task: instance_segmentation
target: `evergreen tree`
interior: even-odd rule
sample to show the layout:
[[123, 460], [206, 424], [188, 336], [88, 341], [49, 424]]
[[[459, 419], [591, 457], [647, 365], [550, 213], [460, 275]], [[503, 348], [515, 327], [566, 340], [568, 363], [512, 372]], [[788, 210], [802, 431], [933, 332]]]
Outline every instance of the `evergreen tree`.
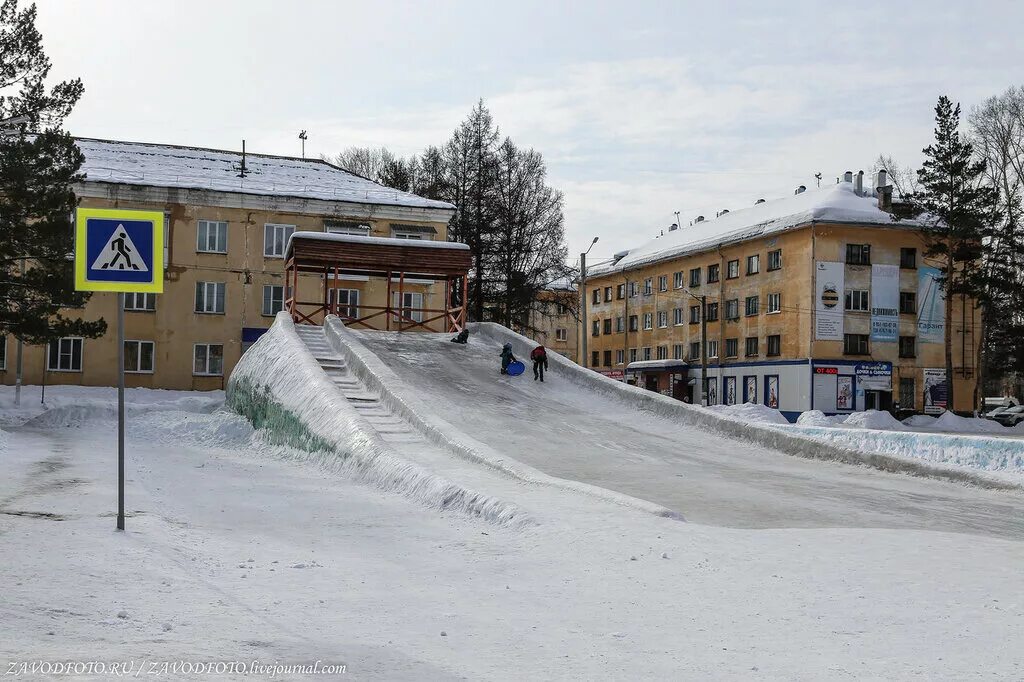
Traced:
[[918, 173], [919, 191], [908, 198], [923, 221], [926, 244], [925, 256], [942, 262], [939, 284], [945, 294], [945, 360], [949, 410], [954, 406], [953, 340], [954, 336], [953, 301], [955, 296], [961, 295], [976, 305], [984, 305], [987, 301], [986, 271], [981, 266], [986, 249], [991, 247], [992, 230], [999, 218], [996, 190], [985, 181], [985, 162], [976, 158], [972, 144], [959, 134], [960, 107], [942, 95], [935, 108], [936, 122], [934, 143], [923, 150], [926, 158]]
[[70, 220], [78, 203], [71, 185], [82, 179], [79, 171], [83, 158], [73, 139], [59, 127], [83, 92], [80, 80], [60, 82], [47, 91], [44, 83], [52, 65], [42, 50], [41, 37], [35, 27], [36, 10], [34, 5], [19, 11], [16, 0], [5, 0], [0, 6], [0, 301], [0, 328], [6, 333], [31, 344], [43, 344], [63, 336], [97, 337], [105, 332], [105, 321], [86, 321], [61, 315], [59, 309], [81, 307], [88, 299], [88, 294], [73, 291], [73, 227]]

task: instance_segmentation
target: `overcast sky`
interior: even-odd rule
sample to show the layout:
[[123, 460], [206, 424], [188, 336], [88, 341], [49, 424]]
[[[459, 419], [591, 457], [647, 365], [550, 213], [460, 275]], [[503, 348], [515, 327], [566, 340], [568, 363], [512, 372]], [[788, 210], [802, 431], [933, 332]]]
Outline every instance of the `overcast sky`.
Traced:
[[350, 145], [385, 145], [404, 155], [444, 141], [478, 98], [484, 97], [503, 133], [545, 154], [552, 184], [565, 192], [567, 237], [573, 254], [600, 236], [591, 256], [602, 258], [651, 238], [681, 215], [683, 221], [790, 193], [801, 183], [813, 188], [817, 171], [830, 183], [845, 170], [869, 170], [880, 152], [916, 166], [932, 131], [932, 107], [940, 93], [962, 102], [965, 110], [1014, 84], [1024, 84], [1024, 2], [750, 2], [528, 2], [352, 2], [281, 0], [89, 0], [39, 0], [40, 28], [57, 77], [81, 76], [87, 91], [68, 123], [75, 135], [238, 149], [244, 137], [250, 151], [299, 155], [298, 130], [308, 129], [307, 155], [332, 154]]

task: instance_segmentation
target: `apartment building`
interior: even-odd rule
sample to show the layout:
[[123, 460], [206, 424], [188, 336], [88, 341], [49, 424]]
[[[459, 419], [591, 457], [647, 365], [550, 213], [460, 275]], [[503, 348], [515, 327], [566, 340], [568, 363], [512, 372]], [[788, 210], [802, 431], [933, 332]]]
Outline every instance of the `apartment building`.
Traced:
[[545, 286], [537, 298], [537, 308], [531, 312], [529, 329], [523, 331], [548, 349], [578, 363], [579, 322], [578, 315], [578, 288], [569, 278], [560, 278]]
[[[297, 230], [341, 233], [390, 238], [444, 240], [455, 206], [387, 188], [317, 159], [305, 159], [166, 145], [86, 139], [76, 141], [85, 156], [84, 181], [75, 189], [83, 207], [159, 210], [165, 214], [164, 293], [126, 295], [126, 386], [206, 390], [220, 388], [243, 352], [269, 327], [286, 299], [283, 258], [290, 235]], [[98, 339], [63, 338], [46, 348], [25, 347], [23, 363], [24, 383], [115, 385], [117, 380], [116, 293], [96, 293], [82, 310], [68, 310], [66, 314], [108, 321], [108, 334]], [[387, 289], [385, 279], [346, 274], [330, 282], [330, 296], [356, 318], [360, 305], [383, 305]], [[445, 291], [429, 281], [406, 281], [399, 304], [407, 308], [441, 307]], [[15, 383], [15, 342], [6, 339], [2, 351], [4, 384]], [[323, 280], [303, 274], [298, 289], [322, 292]]]
[[[937, 265], [924, 257], [925, 242], [919, 225], [910, 220], [893, 221], [892, 190], [880, 172], [872, 189], [864, 189], [864, 174], [847, 173], [835, 184], [812, 190], [801, 187], [791, 196], [697, 220], [689, 227], [678, 227], [589, 271], [587, 283], [589, 354], [583, 361], [596, 370], [687, 401], [701, 402], [702, 360], [706, 360], [705, 390], [709, 404], [761, 403], [780, 410], [790, 419], [811, 408], [835, 415], [868, 409], [936, 413], [947, 407], [944, 350], [944, 297], [936, 283]], [[975, 377], [976, 339], [980, 316], [970, 300], [954, 300], [955, 410], [972, 410]]]

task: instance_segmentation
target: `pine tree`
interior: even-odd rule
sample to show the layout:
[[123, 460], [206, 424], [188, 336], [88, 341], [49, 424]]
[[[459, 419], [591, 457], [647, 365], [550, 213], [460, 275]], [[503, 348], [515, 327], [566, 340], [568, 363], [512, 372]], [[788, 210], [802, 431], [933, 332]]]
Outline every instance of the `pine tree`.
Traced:
[[991, 245], [992, 229], [998, 222], [997, 191], [985, 181], [985, 162], [976, 158], [972, 144], [959, 134], [960, 107], [942, 95], [935, 108], [936, 122], [934, 143], [923, 150], [926, 158], [918, 174], [920, 191], [908, 197], [923, 221], [926, 244], [925, 256], [942, 262], [942, 272], [938, 282], [945, 295], [945, 355], [948, 407], [951, 411], [954, 406], [953, 340], [954, 336], [953, 304], [955, 296], [961, 295], [978, 305], [984, 305], [987, 294], [985, 270], [981, 266], [987, 245]]
[[4, 332], [30, 344], [42, 344], [64, 336], [97, 337], [106, 331], [104, 320], [85, 321], [60, 315], [60, 309], [82, 307], [88, 299], [88, 294], [73, 291], [73, 227], [70, 220], [78, 203], [71, 185], [83, 178], [79, 173], [83, 158], [72, 138], [59, 127], [83, 92], [80, 80], [60, 82], [47, 91], [44, 82], [52, 66], [42, 49], [41, 37], [35, 27], [36, 10], [34, 5], [19, 11], [16, 0], [5, 0], [0, 7], [0, 301], [0, 327]]

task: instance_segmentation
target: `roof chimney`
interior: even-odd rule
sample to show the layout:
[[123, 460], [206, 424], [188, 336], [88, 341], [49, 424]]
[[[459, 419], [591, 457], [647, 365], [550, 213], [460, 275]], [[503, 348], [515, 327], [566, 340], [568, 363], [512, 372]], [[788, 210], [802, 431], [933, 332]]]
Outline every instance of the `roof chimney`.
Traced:
[[674, 223], [669, 226], [669, 232], [676, 231], [679, 227], [677, 223]]
[[703, 222], [705, 219], [706, 218], [702, 215], [698, 215], [695, 221], [696, 223]]
[[765, 203], [765, 199], [761, 198], [755, 202], [755, 205]]
[[853, 175], [852, 171], [846, 171], [843, 175], [843, 181], [846, 182], [852, 182], [853, 180]]
[[719, 214], [720, 216], [729, 213], [729, 209], [722, 209], [720, 213]]
[[806, 191], [806, 186], [802, 185], [801, 185], [795, 190], [794, 195], [798, 195]]
[[887, 173], [884, 169], [878, 171], [876, 178], [876, 191], [879, 209], [888, 213], [892, 213], [892, 186], [888, 184]]
[[855, 178], [855, 182], [854, 187], [856, 195], [861, 196], [864, 194], [863, 187], [864, 173], [861, 169], [857, 174]]

